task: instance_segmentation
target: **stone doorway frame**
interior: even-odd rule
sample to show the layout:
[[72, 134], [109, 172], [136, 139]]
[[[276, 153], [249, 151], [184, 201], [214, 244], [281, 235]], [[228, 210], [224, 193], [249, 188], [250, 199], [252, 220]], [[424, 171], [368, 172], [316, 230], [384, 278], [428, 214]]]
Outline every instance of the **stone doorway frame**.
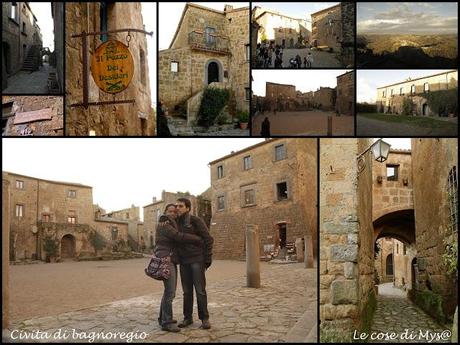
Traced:
[[204, 71], [205, 75], [204, 82], [205, 87], [209, 85], [209, 65], [214, 62], [215, 63], [217, 64], [218, 70], [218, 82], [223, 82], [223, 74], [224, 76], [223, 69], [223, 64], [217, 59], [210, 59], [206, 62]]
[[[71, 259], [75, 257], [76, 255], [76, 238], [73, 234], [67, 233], [61, 237], [60, 244], [60, 255], [61, 259], [65, 258], [69, 258]], [[63, 255], [63, 242], [65, 238], [65, 241], [70, 241], [71, 252], [70, 254], [72, 255], [68, 256], [67, 254], [69, 253], [65, 253], [65, 255]]]

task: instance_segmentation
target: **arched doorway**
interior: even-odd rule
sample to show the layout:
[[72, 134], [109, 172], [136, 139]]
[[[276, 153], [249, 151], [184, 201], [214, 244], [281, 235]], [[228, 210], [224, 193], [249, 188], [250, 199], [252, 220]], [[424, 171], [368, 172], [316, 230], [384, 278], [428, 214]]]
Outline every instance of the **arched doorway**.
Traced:
[[393, 275], [393, 256], [394, 255], [390, 254], [386, 257], [386, 276], [388, 277], [392, 277]]
[[68, 234], [64, 236], [63, 236], [61, 240], [61, 258], [64, 259], [74, 258], [75, 254], [75, 238], [72, 234]]
[[209, 61], [208, 61], [205, 67], [205, 79], [206, 85], [208, 85], [213, 82], [222, 82], [222, 67], [220, 63], [216, 60], [211, 60]]
[[427, 103], [424, 103], [422, 106], [422, 115], [424, 116], [428, 116], [428, 107]]

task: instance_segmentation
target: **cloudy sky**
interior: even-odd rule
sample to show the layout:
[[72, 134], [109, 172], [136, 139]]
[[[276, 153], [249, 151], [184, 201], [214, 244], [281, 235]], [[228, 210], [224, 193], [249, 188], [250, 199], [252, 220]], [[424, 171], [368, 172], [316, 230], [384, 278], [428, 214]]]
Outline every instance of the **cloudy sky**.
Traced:
[[252, 89], [255, 95], [260, 96], [265, 96], [266, 86], [266, 82], [271, 82], [283, 84], [296, 85], [296, 91], [306, 92], [309, 91], [316, 91], [320, 86], [325, 87], [336, 87], [337, 83], [337, 79], [336, 77], [351, 70], [268, 70], [253, 70], [252, 73], [253, 78]]
[[295, 18], [302, 19], [307, 21], [307, 29], [311, 31], [311, 14], [319, 11], [339, 4], [338, 2], [302, 2], [298, 3], [280, 2], [265, 2], [261, 3], [257, 2], [252, 3], [253, 8], [257, 6], [269, 10], [273, 10], [288, 16]]
[[458, 6], [458, 2], [423, 2], [419, 3], [383, 2], [362, 2], [357, 4], [357, 34], [371, 33], [386, 34], [394, 33], [399, 34], [456, 34], [457, 30], [458, 16], [457, 17]]
[[436, 74], [448, 71], [449, 70], [384, 70], [386, 71], [378, 70], [357, 70], [357, 102], [376, 103], [377, 88], [406, 80], [410, 77], [412, 79]]
[[[185, 6], [185, 2], [159, 2], [159, 31], [160, 35], [159, 40], [159, 50], [168, 49], [170, 45], [175, 33]], [[235, 8], [249, 7], [249, 2], [192, 2], [195, 4], [214, 9], [219, 11], [223, 11], [226, 4], [231, 5]]]
[[[195, 138], [191, 140], [178, 138], [173, 139], [113, 138], [92, 139], [88, 138], [35, 138], [31, 141], [27, 138], [2, 138], [2, 170], [44, 179], [78, 183], [93, 186], [93, 202], [110, 211], [130, 207], [132, 203], [139, 207], [151, 203], [153, 197], [161, 198], [162, 189], [172, 192], [187, 191], [195, 195], [202, 193], [210, 186], [210, 173], [208, 163], [223, 156], [263, 141], [263, 139], [219, 139]], [[43, 164], [43, 155], [55, 158]]]
[[147, 59], [148, 57], [149, 76], [151, 92], [151, 99], [155, 106], [156, 103], [156, 97], [157, 93], [156, 88], [156, 69], [157, 65], [156, 58], [156, 50], [157, 38], [158, 36], [156, 30], [156, 3], [141, 2], [142, 10], [142, 16], [146, 31], [152, 31], [154, 32], [153, 36], [146, 36], [148, 53]]
[[31, 6], [32, 11], [37, 19], [37, 23], [40, 28], [42, 34], [43, 42], [43, 47], [49, 47], [50, 51], [54, 51], [54, 28], [51, 10], [51, 2], [29, 2], [30, 8]]

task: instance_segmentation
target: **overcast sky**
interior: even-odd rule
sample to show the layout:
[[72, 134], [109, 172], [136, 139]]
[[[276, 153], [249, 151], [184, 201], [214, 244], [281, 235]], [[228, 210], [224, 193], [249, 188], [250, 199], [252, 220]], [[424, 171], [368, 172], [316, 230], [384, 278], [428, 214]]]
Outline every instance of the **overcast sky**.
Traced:
[[311, 14], [319, 11], [339, 4], [338, 2], [301, 2], [297, 3], [281, 2], [253, 2], [252, 4], [253, 8], [257, 6], [269, 10], [273, 10], [290, 17], [295, 18], [302, 19], [307, 21], [307, 29], [311, 31]]
[[29, 2], [30, 8], [31, 6], [32, 11], [37, 19], [37, 23], [40, 28], [42, 35], [43, 43], [43, 47], [48, 47], [52, 53], [54, 50], [54, 27], [51, 9], [51, 2]]
[[158, 34], [156, 31], [156, 9], [157, 11], [156, 3], [141, 2], [142, 8], [142, 12], [143, 20], [145, 27], [145, 31], [153, 31], [153, 36], [146, 35], [148, 54], [148, 58], [149, 76], [151, 92], [151, 98], [154, 105], [156, 104], [156, 98], [157, 94], [156, 87], [156, 67], [157, 69], [156, 54], [157, 49], [156, 47]]
[[265, 96], [266, 86], [266, 82], [271, 82], [283, 84], [296, 85], [296, 91], [306, 92], [309, 91], [316, 91], [320, 86], [325, 87], [331, 87], [333, 88], [337, 86], [337, 79], [336, 77], [351, 70], [253, 70], [252, 73], [253, 78], [252, 89], [255, 95], [260, 96]]
[[[159, 31], [160, 35], [159, 40], [159, 50], [168, 49], [174, 36], [186, 3], [184, 2], [159, 2]], [[221, 11], [223, 12], [225, 4], [232, 5], [234, 9], [244, 7], [249, 7], [249, 2], [193, 2], [195, 4]]]
[[449, 70], [357, 70], [357, 102], [376, 103], [377, 88], [380, 87], [404, 81], [410, 77], [412, 79], [436, 74], [448, 71]]
[[[214, 160], [262, 141], [264, 139], [219, 139], [186, 138], [162, 139], [125, 138], [121, 139], [99, 138], [35, 138], [31, 140], [24, 138], [2, 138], [2, 170], [44, 179], [85, 184], [93, 187], [93, 202], [110, 211], [126, 208], [134, 204], [142, 207], [152, 202], [152, 197], [161, 198], [162, 189], [170, 192], [187, 191], [195, 195], [200, 194], [210, 187], [210, 173], [207, 164]], [[50, 157], [45, 162], [43, 156]]]
[[399, 2], [357, 2], [357, 34], [369, 33], [386, 34], [392, 33], [401, 34], [456, 34], [457, 30], [458, 16], [457, 17], [458, 6], [458, 2], [427, 2], [411, 3], [407, 2], [403, 3]]

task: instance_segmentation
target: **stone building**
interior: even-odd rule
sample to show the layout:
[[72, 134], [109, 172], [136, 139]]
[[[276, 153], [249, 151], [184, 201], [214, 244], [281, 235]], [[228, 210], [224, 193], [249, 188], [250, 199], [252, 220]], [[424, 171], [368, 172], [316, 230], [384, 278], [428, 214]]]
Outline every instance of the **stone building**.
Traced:
[[235, 100], [228, 103], [228, 112], [230, 116], [234, 116], [238, 110], [249, 111], [250, 90], [249, 73], [250, 54], [249, 29], [249, 7], [234, 8], [230, 5], [226, 5], [223, 12], [190, 3], [186, 3], [180, 21], [169, 48], [159, 52], [159, 96], [162, 103], [172, 115], [187, 115], [187, 125], [195, 125], [204, 90], [209, 86], [231, 90]]
[[110, 220], [120, 220], [126, 222], [128, 225], [128, 243], [132, 249], [132, 250], [139, 251], [142, 246], [142, 241], [144, 241], [144, 232], [143, 223], [140, 219], [140, 207], [133, 205], [129, 208], [123, 209], [101, 214], [100, 217]]
[[[458, 302], [456, 272], [449, 271], [441, 256], [449, 254], [445, 249], [454, 243], [458, 243], [458, 139], [426, 139], [412, 138], [412, 169], [416, 243], [417, 255], [412, 267], [412, 272], [415, 277], [413, 298], [427, 312], [431, 314], [437, 310], [442, 310], [442, 314], [433, 315], [440, 321], [452, 320], [455, 308]], [[437, 301], [435, 307], [429, 301]]]
[[324, 110], [331, 110], [335, 109], [336, 99], [336, 88], [326, 87], [321, 87], [316, 91], [314, 93], [314, 101], [318, 106], [319, 109]]
[[341, 61], [343, 66], [348, 67], [354, 67], [355, 40], [355, 8], [356, 4], [352, 2], [340, 2], [341, 16], [341, 30], [342, 36], [339, 41], [341, 45]]
[[[137, 32], [124, 32], [87, 36], [87, 47], [83, 46], [82, 37], [71, 37], [82, 32], [103, 32], [124, 29], [136, 29], [143, 30], [144, 26], [141, 10], [141, 2], [73, 2], [66, 4], [66, 101], [66, 135], [75, 136], [150, 136], [154, 135], [156, 126], [152, 104], [149, 76], [147, 42], [146, 34]], [[126, 89], [115, 95], [102, 91], [96, 84], [89, 70], [90, 60], [97, 47], [110, 39], [120, 41], [128, 47], [133, 59], [134, 70], [132, 79]], [[134, 99], [134, 103], [103, 104], [83, 106], [85, 95], [84, 85], [85, 75], [87, 76], [87, 90], [88, 102], [126, 101]], [[81, 58], [85, 47], [88, 52], [88, 63], [85, 67]], [[148, 31], [153, 30], [153, 28], [144, 28]]]
[[316, 259], [317, 229], [317, 203], [316, 199], [317, 187], [316, 171], [317, 163], [317, 141], [313, 139], [270, 139], [220, 158], [209, 163], [211, 171], [211, 190], [212, 218], [210, 232], [214, 239], [213, 257], [217, 259], [245, 259], [245, 234], [247, 225], [257, 225], [260, 236], [260, 253], [262, 256], [266, 248], [275, 245], [275, 231], [278, 226], [281, 246], [307, 236], [311, 236], [314, 253]]
[[53, 20], [54, 28], [53, 32], [54, 34], [54, 59], [53, 64], [56, 69], [56, 78], [52, 80], [57, 84], [51, 85], [50, 92], [63, 93], [64, 89], [64, 28], [65, 6], [65, 2], [51, 2], [51, 11]]
[[333, 51], [340, 52], [341, 48], [342, 34], [342, 24], [341, 5], [339, 4], [311, 14], [312, 26], [312, 46], [326, 46]]
[[38, 69], [41, 63], [41, 59], [42, 37], [40, 29], [37, 23], [37, 19], [31, 9], [28, 2], [2, 2], [2, 91], [7, 87], [7, 78], [11, 76], [22, 69], [33, 71]]
[[187, 192], [183, 193], [179, 192], [175, 193], [163, 190], [160, 201], [155, 197], [153, 198], [152, 203], [147, 205], [143, 207], [144, 223], [144, 228], [143, 235], [141, 235], [141, 242], [144, 241], [146, 249], [153, 248], [155, 241], [155, 233], [158, 220], [165, 210], [166, 205], [171, 204], [175, 204], [178, 198], [188, 198], [191, 202], [192, 206], [190, 211], [192, 215], [198, 215], [198, 210], [197, 197], [192, 195]]
[[355, 102], [354, 98], [355, 90], [355, 83], [354, 72], [350, 71], [338, 76], [337, 77], [336, 100], [336, 110], [339, 114], [344, 115], [354, 115], [355, 107]]
[[[458, 86], [458, 73], [456, 69], [449, 71], [414, 79], [409, 78], [404, 81], [384, 86], [377, 88], [377, 96], [376, 101], [377, 107], [377, 111], [383, 113], [402, 114], [422, 116], [450, 116], [448, 117], [458, 116], [458, 110], [456, 110]], [[429, 98], [437, 92], [445, 92], [451, 90], [452, 96], [455, 100], [450, 108], [445, 108], [437, 113], [434, 109], [430, 109], [430, 105]], [[404, 103], [410, 100], [408, 110], [404, 110]]]
[[46, 180], [3, 171], [2, 178], [10, 182], [10, 257], [12, 261], [27, 259], [34, 259], [45, 260], [47, 255], [45, 248], [46, 240], [54, 241], [57, 245], [57, 257], [62, 259], [67, 258], [81, 258], [94, 255], [95, 251], [91, 244], [90, 237], [96, 233], [104, 239], [105, 245], [104, 252], [112, 250], [112, 246], [120, 240], [127, 241], [128, 237], [128, 226], [126, 222], [96, 218], [93, 210], [92, 187], [80, 184]]
[[265, 101], [267, 104], [269, 109], [276, 109], [280, 111], [285, 110], [293, 109], [295, 100], [297, 96], [296, 89], [294, 85], [281, 84], [268, 82], [266, 84], [266, 90]]
[[2, 136], [63, 136], [64, 131], [63, 98], [55, 96], [2, 96]]
[[282, 14], [278, 12], [265, 9], [258, 6], [253, 7], [253, 20], [258, 24], [257, 39], [257, 43], [265, 42], [270, 44], [282, 46], [286, 48], [297, 48], [303, 46], [310, 41], [311, 32], [307, 29], [307, 21], [304, 19], [294, 18]]

